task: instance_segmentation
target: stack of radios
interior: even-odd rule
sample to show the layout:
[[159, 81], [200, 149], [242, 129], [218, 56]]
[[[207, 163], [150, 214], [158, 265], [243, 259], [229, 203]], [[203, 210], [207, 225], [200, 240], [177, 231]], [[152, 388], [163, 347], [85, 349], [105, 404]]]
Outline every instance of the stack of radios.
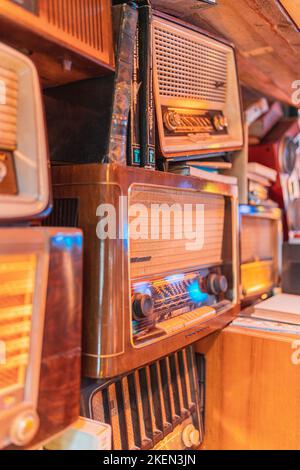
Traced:
[[[0, 43], [0, 250], [0, 327], [1, 349], [0, 372], [0, 447], [15, 446], [21, 447], [34, 446], [70, 425], [77, 419], [79, 412], [80, 363], [81, 351], [81, 327], [82, 235], [81, 230], [29, 227], [31, 222], [46, 215], [50, 207], [48, 165], [41, 93], [36, 69], [27, 57]], [[64, 307], [64, 316], [60, 314]]]
[[[70, 424], [78, 414], [79, 373], [80, 349], [80, 301], [82, 240], [77, 225], [83, 227], [89, 248], [85, 262], [86, 274], [84, 317], [84, 373], [92, 379], [114, 377], [124, 373], [126, 377], [113, 379], [113, 386], [106, 384], [103, 389], [104, 400], [114, 392], [104, 411], [104, 417], [113, 427], [115, 445], [122, 448], [129, 446], [141, 447], [145, 437], [153, 448], [172, 430], [175, 440], [181, 436], [186, 447], [197, 446], [203, 434], [203, 420], [198, 380], [203, 374], [203, 366], [196, 373], [193, 364], [195, 354], [192, 348], [174, 353], [229, 322], [238, 311], [237, 260], [237, 188], [232, 185], [113, 165], [98, 164], [111, 155], [97, 152], [98, 160], [86, 165], [67, 165], [53, 169], [55, 210], [52, 220], [65, 227], [70, 220], [71, 229], [24, 228], [23, 238], [31, 246], [31, 234], [36, 233], [45, 240], [40, 246], [41, 253], [45, 253], [45, 282], [39, 294], [45, 299], [45, 322], [41, 321], [41, 306], [36, 310], [25, 325], [32, 345], [37, 320], [44, 332], [44, 343], [40, 353], [27, 357], [29, 366], [23, 370], [25, 395], [19, 394], [20, 401], [31, 405], [21, 412], [10, 394], [1, 405], [0, 419], [4, 421], [1, 445], [33, 445]], [[154, 86], [161, 155], [170, 158], [182, 157], [188, 147], [190, 155], [200, 153], [223, 153], [241, 148], [243, 141], [240, 101], [234, 51], [231, 46], [189, 28], [172, 18], [167, 19], [156, 16], [154, 22], [155, 29], [154, 54]], [[29, 221], [47, 213], [49, 205], [49, 187], [43, 117], [36, 71], [30, 61], [10, 49], [3, 48], [6, 64], [3, 72], [0, 109], [3, 152], [8, 152], [15, 168], [16, 190], [2, 196], [6, 202], [4, 219]], [[175, 240], [171, 241], [170, 255], [163, 260], [154, 258], [165, 240], [159, 239], [151, 246], [132, 243], [128, 246], [128, 240], [99, 240], [96, 236], [96, 208], [100, 202], [115, 204], [121, 194], [139, 198], [148, 192], [159, 197], [163, 194], [168, 204], [177, 200], [202, 204], [209, 212], [209, 224], [205, 224], [210, 251], [204, 250], [197, 262], [188, 250], [177, 253]], [[156, 275], [167, 284], [166, 291], [179, 289], [176, 276], [190, 276], [191, 272], [194, 280], [183, 284], [190, 298], [186, 308], [177, 310], [169, 298], [165, 299], [162, 315], [147, 330], [145, 343], [138, 345], [133, 343], [133, 320], [132, 289], [143, 278], [153, 286]], [[181, 47], [182, 59], [180, 66], [194, 57], [194, 50], [208, 61], [196, 77], [196, 88], [189, 81], [190, 67], [182, 67], [182, 76], [170, 90], [164, 86], [163, 43], [161, 37], [169, 37], [172, 56], [167, 65], [172, 69], [176, 63], [177, 47]], [[129, 402], [139, 401], [143, 404], [132, 423], [146, 421], [145, 435], [137, 425], [140, 434], [133, 439], [127, 434], [130, 424], [125, 382], [129, 385], [137, 374], [142, 388], [132, 393]], [[36, 35], [43, 35], [45, 21], [51, 24], [57, 3], [52, 1], [47, 16], [42, 15], [44, 2], [38, 2], [38, 9], [24, 12], [26, 36], [34, 23], [42, 29]], [[48, 28], [57, 47], [64, 24], [63, 16], [70, 3], [65, 1], [63, 10], [56, 8], [60, 21]], [[4, 25], [17, 22], [20, 7], [6, 1], [5, 13], [0, 18]], [[155, 370], [171, 374], [165, 385], [172, 388], [169, 394], [161, 388]], [[39, 54], [45, 54], [36, 41], [33, 56], [44, 74]], [[30, 375], [34, 358], [40, 362], [34, 370], [43, 370], [38, 378]], [[66, 263], [55, 277], [52, 262], [54, 252], [56, 263]], [[70, 292], [63, 308], [68, 313], [61, 317], [62, 294], [66, 298], [65, 292]], [[121, 6], [126, 20], [126, 10], [133, 19], [133, 6]], [[118, 220], [126, 227], [129, 221], [121, 207], [123, 217]], [[77, 150], [62, 153], [72, 160]], [[70, 44], [66, 47], [74, 59], [74, 49]], [[165, 124], [176, 119], [171, 131]], [[213, 72], [217, 67], [220, 80], [216, 80]], [[169, 326], [174, 315], [178, 326]], [[188, 55], [183, 54], [184, 43], [188, 45]], [[152, 392], [153, 396], [147, 405], [146, 395]], [[88, 43], [91, 38], [87, 35], [82, 42]], [[25, 250], [19, 242], [18, 253]], [[52, 295], [53, 283], [58, 297]], [[24, 433], [28, 428], [35, 431], [29, 434]], [[118, 106], [127, 100], [116, 100]], [[28, 312], [31, 305], [29, 288]], [[67, 410], [64, 416], [59, 414], [62, 409]], [[0, 374], [8, 374], [3, 367]], [[138, 372], [129, 372], [133, 366]], [[142, 307], [138, 314], [145, 315]], [[148, 366], [152, 360], [160, 361]], [[121, 98], [129, 98], [125, 92]], [[13, 86], [19, 81], [19, 88]]]

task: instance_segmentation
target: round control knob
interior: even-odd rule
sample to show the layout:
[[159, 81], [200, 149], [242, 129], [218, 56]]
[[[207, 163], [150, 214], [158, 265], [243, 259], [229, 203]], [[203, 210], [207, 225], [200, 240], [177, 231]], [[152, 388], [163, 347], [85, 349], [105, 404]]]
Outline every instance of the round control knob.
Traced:
[[200, 434], [193, 424], [188, 424], [184, 429], [182, 433], [182, 440], [186, 448], [197, 447], [199, 447], [200, 443]]
[[221, 114], [216, 114], [213, 119], [213, 123], [216, 130], [219, 131], [223, 131], [226, 126], [227, 126], [227, 122], [223, 115]]
[[133, 316], [135, 320], [140, 320], [151, 317], [153, 313], [154, 306], [153, 301], [151, 296], [147, 294], [142, 294], [138, 293], [133, 296], [132, 304], [132, 308]]
[[226, 277], [223, 275], [219, 275], [214, 273], [208, 275], [206, 281], [207, 289], [208, 293], [214, 295], [218, 295], [227, 291], [228, 287], [228, 283]]
[[11, 442], [15, 445], [19, 446], [23, 446], [27, 444], [32, 440], [36, 433], [39, 427], [39, 418], [37, 414], [34, 410], [27, 410], [17, 416], [12, 425], [10, 432], [10, 436]]

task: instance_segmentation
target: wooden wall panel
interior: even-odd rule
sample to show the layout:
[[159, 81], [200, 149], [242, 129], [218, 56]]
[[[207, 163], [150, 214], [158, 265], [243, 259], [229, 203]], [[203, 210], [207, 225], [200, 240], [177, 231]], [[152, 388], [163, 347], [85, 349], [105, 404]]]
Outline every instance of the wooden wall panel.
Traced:
[[200, 7], [200, 2], [193, 0], [187, 0], [183, 2], [179, 0], [153, 0], [154, 7], [179, 17], [185, 20], [228, 39], [234, 43], [237, 49], [237, 53], [240, 78], [244, 85], [288, 103], [292, 103], [292, 83], [300, 78], [300, 33], [296, 25], [278, 0], [218, 0], [218, 5], [205, 9]]
[[292, 363], [292, 353], [295, 359], [300, 358], [293, 346], [293, 342], [297, 340], [300, 349], [300, 337], [247, 330], [236, 327], [228, 327], [220, 333], [213, 335], [197, 343], [197, 351], [206, 354], [206, 413], [205, 422], [206, 434], [204, 448], [221, 450], [236, 449], [300, 449], [300, 406], [299, 402], [300, 390], [300, 366]]

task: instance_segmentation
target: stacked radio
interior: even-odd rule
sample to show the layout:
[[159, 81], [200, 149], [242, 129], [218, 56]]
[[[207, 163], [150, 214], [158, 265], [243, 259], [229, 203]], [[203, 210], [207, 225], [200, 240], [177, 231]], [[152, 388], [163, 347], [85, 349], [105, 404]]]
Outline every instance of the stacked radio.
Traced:
[[0, 43], [0, 221], [1, 225], [0, 234], [0, 346], [1, 350], [0, 373], [0, 448], [12, 445], [20, 447], [35, 446], [64, 429], [77, 419], [79, 412], [80, 361], [81, 354], [81, 300], [82, 236], [81, 230], [29, 227], [32, 221], [48, 214], [51, 206], [49, 186], [48, 160], [42, 102], [39, 81], [35, 67], [27, 57]]
[[[231, 45], [189, 27], [174, 19], [153, 13], [148, 2], [141, 2], [137, 10], [133, 4], [116, 6], [113, 14], [116, 34], [116, 72], [113, 76], [75, 83], [47, 91], [46, 104], [53, 177], [53, 211], [46, 224], [82, 228], [85, 238], [83, 319], [83, 374], [87, 381], [82, 391], [82, 413], [86, 416], [112, 425], [114, 447], [118, 449], [198, 447], [203, 437], [203, 389], [199, 389], [199, 374], [204, 381], [204, 364], [197, 371], [194, 365], [198, 359], [190, 344], [224, 326], [239, 312], [237, 213], [237, 185], [225, 178], [217, 181], [214, 177], [192, 178], [155, 170], [157, 159], [174, 160], [232, 153], [243, 145], [242, 116], [234, 50]], [[56, 125], [59, 118], [62, 126]]]
[[49, 86], [80, 80], [109, 73], [113, 70], [114, 62], [113, 58], [110, 2], [106, 0], [97, 0], [90, 2], [83, 0], [72, 1], [66, 0], [2, 0], [0, 14], [0, 40], [27, 53], [36, 65], [43, 83]]
[[239, 209], [240, 213], [240, 248], [241, 270], [240, 282], [241, 282], [240, 292], [242, 302], [246, 304], [261, 297], [269, 296], [273, 291], [273, 289], [280, 286], [281, 262], [282, 231], [281, 210], [277, 208], [270, 208], [261, 206], [241, 205]]

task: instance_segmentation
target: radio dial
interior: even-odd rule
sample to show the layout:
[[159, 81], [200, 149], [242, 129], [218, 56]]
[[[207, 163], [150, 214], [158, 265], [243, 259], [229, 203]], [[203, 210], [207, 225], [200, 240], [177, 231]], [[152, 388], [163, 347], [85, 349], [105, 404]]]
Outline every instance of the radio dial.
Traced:
[[150, 318], [153, 314], [154, 305], [153, 300], [151, 296], [147, 294], [142, 294], [138, 293], [134, 295], [132, 303], [132, 310], [134, 319], [138, 321], [143, 319]]
[[226, 292], [228, 288], [228, 283], [227, 278], [223, 275], [219, 275], [214, 273], [208, 275], [206, 281], [207, 290], [209, 294], [214, 295], [219, 295]]

